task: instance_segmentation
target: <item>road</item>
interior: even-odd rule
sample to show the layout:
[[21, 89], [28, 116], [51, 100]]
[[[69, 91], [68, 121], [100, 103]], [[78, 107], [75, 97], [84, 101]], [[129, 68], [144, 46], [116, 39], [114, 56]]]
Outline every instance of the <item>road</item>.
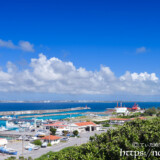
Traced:
[[[105, 131], [95, 131], [91, 132], [88, 132], [80, 133], [80, 138], [77, 138], [71, 137], [69, 141], [65, 142], [62, 142], [57, 144], [50, 147], [45, 148], [41, 148], [38, 150], [29, 151], [24, 149], [23, 151], [23, 155], [25, 158], [32, 157], [33, 159], [36, 158], [40, 157], [41, 155], [45, 154], [50, 151], [56, 152], [61, 150], [67, 147], [71, 146], [80, 145], [84, 143], [87, 143], [89, 141], [89, 137], [92, 136], [94, 136], [96, 134], [100, 134]], [[17, 157], [22, 156], [22, 142], [13, 142], [12, 144], [8, 144], [7, 147], [16, 149], [17, 151], [18, 149], [18, 153]], [[11, 156], [5, 155], [3, 156], [1, 153], [0, 158], [0, 160], [3, 160]], [[28, 142], [24, 142], [24, 146], [28, 144]]]

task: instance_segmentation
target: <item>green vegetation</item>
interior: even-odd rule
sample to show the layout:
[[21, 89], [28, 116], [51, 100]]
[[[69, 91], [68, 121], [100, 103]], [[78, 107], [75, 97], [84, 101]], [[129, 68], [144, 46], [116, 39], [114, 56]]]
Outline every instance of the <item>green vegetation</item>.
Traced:
[[65, 130], [62, 131], [64, 136], [66, 136], [69, 132]]
[[155, 107], [151, 107], [153, 108], [146, 109], [144, 113], [138, 112], [134, 113], [130, 113], [130, 115], [124, 116], [119, 116], [117, 115], [118, 118], [134, 118], [144, 116], [152, 116], [156, 115], [157, 117], [160, 116], [160, 107], [159, 107], [156, 109]]
[[110, 120], [106, 120], [104, 121], [94, 121], [95, 124], [102, 124], [103, 127], [109, 127], [110, 126], [109, 121]]
[[6, 159], [4, 160], [16, 160], [16, 157], [12, 156]]
[[134, 113], [129, 114], [131, 115], [121, 116], [116, 116], [119, 118], [134, 118], [142, 116], [144, 116], [144, 113], [138, 112]]
[[51, 135], [55, 135], [56, 133], [56, 129], [52, 127], [50, 129]]
[[33, 144], [41, 146], [42, 144], [43, 143], [39, 140], [35, 140], [33, 143]]
[[158, 109], [157, 109], [154, 107], [147, 109], [144, 113], [145, 116], [152, 116], [157, 114], [158, 113]]
[[[131, 151], [148, 152], [151, 148], [152, 150], [156, 150], [160, 149], [155, 146], [150, 147], [149, 144], [154, 144], [160, 143], [160, 138], [159, 140], [160, 134], [160, 118], [154, 118], [150, 120], [136, 120], [129, 122], [128, 122], [114, 130], [108, 130], [107, 133], [103, 133], [100, 135], [96, 135], [91, 137], [89, 142], [80, 146], [78, 146], [66, 148], [58, 152], [50, 152], [45, 155], [44, 155], [37, 159], [35, 160], [131, 160], [135, 159], [144, 160], [157, 160], [160, 158], [158, 157], [154, 157], [151, 153], [149, 157], [141, 156], [135, 158], [132, 156], [120, 156], [120, 152], [122, 148], [123, 151]], [[140, 145], [136, 147], [132, 144], [135, 142], [139, 144], [147, 144], [145, 145]]]
[[51, 143], [48, 143], [47, 145], [48, 147], [52, 146]]
[[[33, 160], [31, 157], [25, 158], [22, 156], [21, 156], [17, 159], [20, 160]], [[6, 159], [4, 160], [17, 160], [16, 157], [12, 156]]]
[[74, 136], [78, 136], [79, 133], [78, 130], [74, 130], [73, 132]]

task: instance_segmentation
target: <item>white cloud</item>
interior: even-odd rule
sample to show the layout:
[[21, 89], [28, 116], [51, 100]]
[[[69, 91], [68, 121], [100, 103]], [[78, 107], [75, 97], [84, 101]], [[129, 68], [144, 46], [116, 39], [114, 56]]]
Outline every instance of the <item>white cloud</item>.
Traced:
[[136, 53], [142, 53], [146, 52], [146, 47], [142, 46], [144, 47], [141, 47], [136, 49]]
[[5, 41], [0, 39], [0, 47], [12, 48], [12, 49], [16, 48], [16, 47], [11, 40]]
[[11, 40], [5, 41], [1, 39], [0, 40], [0, 47], [3, 47], [13, 49], [17, 49], [29, 52], [34, 52], [34, 45], [27, 41], [19, 41], [18, 45], [15, 45]]
[[75, 67], [72, 62], [66, 62], [54, 57], [49, 59], [48, 60], [44, 54], [40, 54], [39, 58], [31, 59], [30, 65], [28, 69], [19, 72], [16, 66], [9, 61], [7, 65], [8, 70], [6, 72], [1, 70], [0, 71], [0, 92], [8, 92], [13, 91], [24, 92], [28, 91], [32, 92], [45, 93], [70, 94], [104, 94], [109, 95], [116, 94], [139, 95], [160, 95], [160, 82], [158, 78], [154, 72], [150, 74], [146, 72], [142, 73], [131, 73], [128, 71], [123, 75], [119, 77], [116, 77], [109, 67], [101, 66], [99, 71], [88, 71], [84, 68], [80, 67], [79, 69]]
[[19, 41], [19, 48], [22, 50], [30, 52], [34, 52], [34, 45], [27, 41]]

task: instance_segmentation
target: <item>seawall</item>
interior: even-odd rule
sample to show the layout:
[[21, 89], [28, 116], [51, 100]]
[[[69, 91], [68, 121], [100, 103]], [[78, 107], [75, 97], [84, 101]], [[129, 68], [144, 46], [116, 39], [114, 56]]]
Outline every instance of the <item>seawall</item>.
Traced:
[[73, 111], [80, 110], [91, 109], [89, 107], [85, 108], [87, 107], [75, 107], [77, 108], [73, 108], [61, 109], [47, 110], [30, 110], [16, 111], [6, 111], [0, 112], [0, 115], [4, 116], [9, 115], [17, 115], [32, 114], [38, 114], [51, 113], [64, 112], [69, 111]]

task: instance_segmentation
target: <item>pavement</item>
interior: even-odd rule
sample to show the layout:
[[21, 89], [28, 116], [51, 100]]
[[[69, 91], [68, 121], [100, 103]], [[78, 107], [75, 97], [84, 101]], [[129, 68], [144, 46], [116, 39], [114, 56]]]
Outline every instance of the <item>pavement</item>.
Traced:
[[[30, 157], [34, 158], [32, 159], [37, 158], [50, 151], [56, 152], [61, 150], [67, 147], [71, 146], [80, 145], [88, 142], [90, 136], [94, 136], [96, 134], [101, 134], [103, 132], [107, 132], [105, 131], [91, 131], [93, 132], [88, 132], [80, 133], [80, 138], [71, 137], [67, 142], [61, 142], [50, 147], [44, 148], [40, 148], [39, 150], [35, 150], [29, 151], [21, 148], [24, 148], [29, 142], [24, 141], [22, 144], [22, 141], [20, 141], [8, 142], [10, 143], [6, 146], [9, 148], [10, 148], [14, 149], [18, 151], [18, 155], [16, 157], [18, 158], [20, 156], [24, 156], [26, 158]], [[0, 160], [4, 160], [9, 157], [10, 157], [10, 155], [2, 154], [0, 154]]]

